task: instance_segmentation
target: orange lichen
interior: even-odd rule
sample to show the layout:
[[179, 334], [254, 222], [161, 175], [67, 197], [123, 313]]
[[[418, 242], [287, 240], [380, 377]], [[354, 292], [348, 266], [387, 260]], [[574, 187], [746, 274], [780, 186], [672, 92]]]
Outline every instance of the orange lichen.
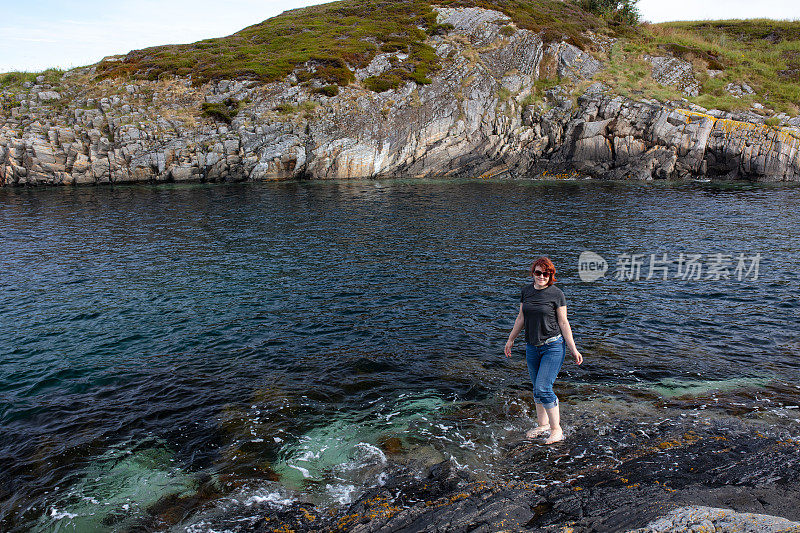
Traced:
[[727, 135], [740, 132], [745, 132], [749, 135], [762, 135], [766, 137], [772, 137], [773, 142], [789, 143], [800, 139], [800, 134], [791, 129], [782, 127], [780, 128], [769, 125], [738, 121], [730, 119], [714, 117], [708, 114], [682, 109], [676, 109], [675, 111], [686, 116], [686, 123], [690, 123], [691, 117], [700, 117], [712, 120], [714, 129], [722, 132]]
[[340, 518], [337, 524], [339, 530], [349, 529], [352, 524], [365, 518], [370, 521], [378, 519], [386, 519], [390, 518], [400, 511], [400, 507], [390, 505], [385, 497], [381, 496], [377, 496], [365, 501], [365, 504], [371, 507], [363, 514], [357, 514], [346, 515]]

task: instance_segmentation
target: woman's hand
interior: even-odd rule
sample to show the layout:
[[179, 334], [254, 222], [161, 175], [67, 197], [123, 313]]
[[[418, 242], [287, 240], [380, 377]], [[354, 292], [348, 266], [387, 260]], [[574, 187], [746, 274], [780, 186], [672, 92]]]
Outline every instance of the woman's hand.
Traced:
[[583, 361], [583, 356], [581, 355], [579, 351], [575, 350], [574, 352], [573, 350], [573, 356], [576, 363], [576, 364], [581, 365]]
[[514, 340], [513, 339], [509, 339], [506, 343], [504, 348], [504, 352], [506, 357], [511, 357], [512, 353], [512, 349], [514, 344]]

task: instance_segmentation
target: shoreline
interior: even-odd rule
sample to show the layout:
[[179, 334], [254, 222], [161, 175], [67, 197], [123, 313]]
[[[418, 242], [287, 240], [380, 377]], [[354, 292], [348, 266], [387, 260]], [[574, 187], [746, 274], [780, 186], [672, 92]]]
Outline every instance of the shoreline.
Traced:
[[[570, 176], [582, 175], [632, 181], [742, 178], [756, 182], [800, 182], [800, 118], [752, 106], [736, 112], [705, 108], [682, 97], [658, 100], [606, 86], [602, 73], [611, 65], [615, 40], [594, 36], [595, 56], [566, 42], [545, 42], [539, 33], [523, 28], [502, 32], [498, 21], [509, 21], [505, 14], [482, 8], [435, 8], [438, 23], [452, 29], [426, 37], [425, 45], [441, 67], [422, 83], [406, 80], [377, 93], [369, 81], [390, 69], [397, 52], [380, 52], [346, 84], [329, 93], [301, 79], [319, 66], [312, 60], [277, 82], [217, 79], [199, 85], [188, 75], [164, 75], [160, 80], [102, 78], [104, 64], [72, 69], [56, 80], [41, 76], [35, 81], [0, 90], [4, 103], [0, 111], [0, 183], [4, 185], [67, 185], [133, 182], [259, 181], [444, 176], [489, 179], [501, 174], [524, 177], [543, 175]], [[653, 58], [651, 78], [666, 87], [677, 73], [693, 87], [707, 74], [683, 59], [666, 55]], [[660, 72], [656, 65], [670, 65], [670, 72]], [[553, 80], [553, 85], [543, 89], [542, 80]]]
[[19, 183], [10, 185], [0, 186], [0, 191], [47, 190], [102, 190], [140, 188], [175, 188], [199, 186], [216, 186], [223, 187], [232, 186], [273, 185], [365, 185], [369, 184], [377, 186], [399, 184], [405, 185], [444, 184], [497, 184], [518, 183], [567, 184], [602, 184], [633, 187], [664, 187], [694, 185], [698, 186], [745, 187], [749, 186], [764, 187], [790, 187], [800, 186], [800, 181], [759, 181], [741, 178], [733, 179], [694, 178], [639, 181], [620, 179], [607, 179], [588, 176], [564, 178], [554, 178], [549, 174], [529, 177], [504, 177], [488, 179], [480, 177], [433, 177], [417, 178], [402, 176], [315, 179], [295, 178], [283, 180], [254, 180], [242, 179], [223, 181], [188, 180], [184, 181], [132, 181], [89, 183], [73, 183], [68, 185]]
[[[368, 490], [353, 502], [344, 506], [323, 508], [299, 501], [263, 506], [254, 516], [270, 530], [283, 528], [306, 532], [341, 530], [357, 532], [416, 531], [433, 526], [438, 531], [562, 530], [567, 527], [576, 532], [636, 530], [665, 532], [665, 521], [674, 525], [687, 522], [687, 516], [703, 516], [697, 523], [714, 515], [722, 521], [724, 513], [701, 509], [697, 506], [770, 516], [775, 524], [796, 528], [800, 519], [800, 439], [730, 417], [689, 419], [674, 411], [657, 423], [632, 418], [618, 421], [600, 431], [579, 421], [569, 427], [568, 439], [561, 444], [552, 446], [520, 438], [504, 451], [499, 473], [491, 479], [479, 479], [448, 461], [431, 466], [421, 476], [396, 463], [383, 485]], [[238, 531], [233, 522], [242, 518], [241, 510], [216, 516], [214, 524]], [[762, 527], [756, 531], [778, 531], [766, 527], [763, 517], [727, 515], [730, 520]], [[615, 452], [605, 458], [591, 452], [611, 441]], [[528, 472], [533, 464], [535, 472], [551, 472], [553, 477], [543, 478]], [[646, 529], [652, 523], [661, 524], [662, 529]]]

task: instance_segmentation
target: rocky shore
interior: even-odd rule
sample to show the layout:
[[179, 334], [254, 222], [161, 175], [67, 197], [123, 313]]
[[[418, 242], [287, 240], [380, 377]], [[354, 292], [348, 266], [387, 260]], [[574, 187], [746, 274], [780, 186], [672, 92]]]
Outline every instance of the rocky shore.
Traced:
[[[401, 52], [379, 53], [366, 68], [355, 70], [355, 82], [328, 96], [322, 82], [298, 83], [298, 70], [280, 82], [218, 81], [195, 86], [188, 77], [166, 76], [157, 81], [100, 79], [95, 67], [73, 69], [56, 81], [44, 79], [0, 91], [0, 180], [3, 185], [60, 185], [135, 182], [329, 179], [404, 177], [589, 177], [633, 180], [711, 178], [780, 181], [800, 181], [800, 119], [779, 115], [781, 125], [756, 111], [732, 114], [703, 108], [685, 101], [632, 100], [615, 94], [612, 88], [593, 80], [614, 43], [612, 39], [589, 33], [598, 52], [592, 55], [566, 42], [544, 42], [541, 35], [518, 27], [505, 14], [484, 8], [437, 8], [439, 23], [453, 29], [428, 39], [443, 65], [426, 86], [408, 82], [378, 93], [364, 87], [364, 80], [381, 74], [403, 57]], [[692, 94], [697, 90], [695, 65], [682, 59], [668, 55], [649, 58], [654, 80]], [[547, 90], [536, 83], [543, 78], [563, 80]], [[749, 90], [746, 84], [728, 88], [734, 94]], [[311, 62], [302, 68], [310, 72], [322, 67]]]
[[[431, 467], [420, 477], [398, 461], [387, 481], [344, 508], [333, 511], [298, 502], [288, 505], [267, 505], [245, 520], [237, 510], [214, 517], [211, 523], [230, 531], [267, 531], [438, 532], [559, 531], [563, 532], [630, 531], [642, 532], [697, 531], [798, 532], [800, 528], [800, 442], [778, 431], [769, 433], [766, 426], [725, 417], [703, 418], [673, 413], [656, 420], [625, 418], [599, 429], [583, 416], [568, 427], [567, 441], [554, 447], [521, 439], [507, 451], [499, 472], [490, 479], [479, 479], [446, 461]], [[169, 508], [162, 506], [158, 511], [169, 517]]]

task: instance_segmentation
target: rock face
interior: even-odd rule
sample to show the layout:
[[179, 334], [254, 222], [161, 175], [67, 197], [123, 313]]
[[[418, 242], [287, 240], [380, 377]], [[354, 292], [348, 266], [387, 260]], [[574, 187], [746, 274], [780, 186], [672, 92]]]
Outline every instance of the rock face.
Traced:
[[723, 509], [698, 506], [690, 506], [673, 510], [668, 515], [650, 523], [646, 527], [634, 530], [630, 533], [655, 533], [685, 531], [711, 532], [720, 531], [734, 531], [744, 533], [771, 533], [800, 531], [800, 522], [793, 522], [783, 518], [760, 514], [744, 513], [738, 513], [729, 509]]
[[681, 90], [687, 96], [698, 96], [701, 88], [694, 75], [692, 64], [685, 60], [671, 57], [657, 57], [647, 56], [644, 58], [652, 64], [652, 77], [660, 84], [666, 86], [674, 86]]
[[[360, 87], [360, 81], [389, 69], [394, 54], [380, 54], [369, 66], [356, 72], [357, 82], [334, 96], [321, 95], [318, 87], [297, 85], [295, 76], [267, 85], [226, 80], [194, 88], [187, 78], [125, 84], [95, 80], [92, 68], [72, 70], [55, 88], [40, 81], [17, 91], [0, 91], [0, 183], [6, 185], [113, 183], [136, 181], [216, 181], [448, 176], [489, 178], [500, 174], [519, 177], [584, 175], [617, 179], [681, 179], [707, 176], [772, 181], [800, 180], [800, 128], [767, 126], [759, 115], [732, 115], [613, 96], [602, 84], [594, 84], [579, 99], [556, 87], [542, 101], [535, 84], [538, 78], [558, 76], [584, 84], [604, 68], [601, 61], [567, 43], [544, 44], [540, 35], [517, 27], [503, 13], [479, 8], [439, 8], [439, 22], [454, 26], [448, 34], [429, 39], [444, 65], [427, 86], [410, 82], [379, 94]], [[649, 58], [659, 79], [691, 94], [698, 88], [689, 63], [673, 58]]]

